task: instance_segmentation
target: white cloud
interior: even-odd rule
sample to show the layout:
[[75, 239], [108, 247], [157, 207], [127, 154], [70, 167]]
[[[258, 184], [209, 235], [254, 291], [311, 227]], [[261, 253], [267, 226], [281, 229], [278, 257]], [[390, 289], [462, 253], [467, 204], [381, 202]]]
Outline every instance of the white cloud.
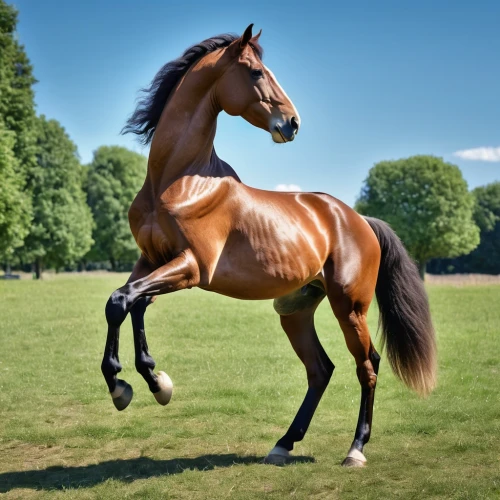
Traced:
[[299, 191], [298, 192], [302, 191], [301, 187], [295, 184], [279, 184], [275, 187], [274, 191], [288, 192], [290, 191], [295, 192]]
[[453, 153], [453, 155], [466, 160], [471, 160], [491, 162], [500, 162], [500, 147], [480, 147], [478, 148], [462, 150]]

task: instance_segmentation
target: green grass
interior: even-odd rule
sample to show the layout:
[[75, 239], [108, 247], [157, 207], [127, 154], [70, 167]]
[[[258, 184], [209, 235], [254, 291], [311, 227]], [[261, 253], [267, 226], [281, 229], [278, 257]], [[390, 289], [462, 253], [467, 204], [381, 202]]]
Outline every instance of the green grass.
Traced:
[[[8, 498], [178, 498], [182, 499], [231, 498], [407, 498], [500, 498], [500, 286], [465, 287], [434, 286], [429, 289], [439, 348], [439, 387], [427, 400], [420, 400], [393, 377], [383, 357], [377, 390], [372, 438], [365, 449], [369, 466], [358, 471], [339, 467], [352, 441], [359, 405], [359, 388], [353, 363], [326, 300], [316, 314], [316, 324], [324, 346], [337, 368], [304, 441], [296, 446], [295, 454], [305, 458], [282, 468], [259, 463], [289, 425], [306, 391], [305, 371], [289, 345], [270, 302], [242, 302], [193, 289], [161, 298], [147, 311], [146, 324], [149, 345], [158, 369], [165, 370], [174, 381], [174, 396], [167, 408], [158, 405], [134, 367], [131, 327], [128, 320], [123, 328], [120, 354], [124, 376], [136, 392], [129, 408], [119, 414], [114, 408], [99, 370], [106, 330], [103, 311], [108, 295], [125, 281], [125, 276], [62, 277], [49, 281], [0, 282], [0, 491]], [[376, 331], [376, 307], [369, 316], [373, 335]]]

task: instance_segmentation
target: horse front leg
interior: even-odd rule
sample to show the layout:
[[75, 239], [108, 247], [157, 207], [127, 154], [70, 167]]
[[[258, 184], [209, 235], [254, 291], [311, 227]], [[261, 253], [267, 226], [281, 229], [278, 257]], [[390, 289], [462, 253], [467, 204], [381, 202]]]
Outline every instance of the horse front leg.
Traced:
[[[106, 317], [108, 325], [108, 330], [107, 339], [101, 369], [105, 379], [115, 407], [120, 411], [126, 408], [132, 399], [133, 394], [132, 387], [123, 380], [117, 379], [117, 375], [122, 369], [119, 359], [119, 341], [120, 327], [125, 319], [127, 313], [119, 308], [112, 305], [112, 299], [116, 292], [110, 297], [106, 306]], [[153, 269], [147, 260], [142, 255], [135, 265], [133, 270], [126, 284], [148, 275]]]
[[135, 267], [141, 270], [133, 273], [127, 284], [113, 292], [106, 305], [106, 317], [108, 325], [108, 335], [102, 364], [101, 368], [115, 406], [119, 410], [125, 409], [131, 401], [133, 393], [131, 386], [123, 380], [117, 379], [116, 375], [121, 371], [118, 355], [118, 344], [120, 327], [127, 315], [137, 303], [137, 308], [133, 315], [134, 335], [136, 350], [136, 363], [146, 375], [146, 379], [157, 400], [161, 404], [166, 404], [165, 400], [171, 391], [168, 376], [162, 372], [157, 375], [151, 372], [154, 367], [154, 362], [149, 355], [144, 333], [143, 318], [145, 306], [141, 304], [140, 299], [172, 292], [197, 285], [199, 281], [199, 271], [198, 266], [191, 252], [184, 252], [171, 261], [146, 275], [137, 279], [131, 279], [147, 271], [148, 267], [143, 264]]
[[136, 369], [144, 378], [158, 403], [165, 406], [170, 400], [173, 387], [172, 381], [166, 373], [161, 371], [155, 374], [154, 371], [156, 364], [150, 353], [146, 338], [144, 323], [144, 316], [146, 309], [154, 300], [155, 296], [149, 296], [140, 299], [134, 304], [130, 312], [132, 321], [135, 352], [135, 365]]

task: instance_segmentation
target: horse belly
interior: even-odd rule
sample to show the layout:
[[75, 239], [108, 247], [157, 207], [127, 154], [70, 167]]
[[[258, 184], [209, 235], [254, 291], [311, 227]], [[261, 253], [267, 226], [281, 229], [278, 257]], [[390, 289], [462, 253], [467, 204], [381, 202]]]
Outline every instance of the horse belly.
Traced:
[[235, 298], [251, 300], [256, 299], [269, 299], [279, 297], [290, 293], [316, 278], [323, 281], [322, 270], [324, 262], [315, 250], [306, 248], [287, 248], [283, 245], [270, 246], [256, 250], [248, 241], [232, 241], [230, 245], [226, 245], [219, 259], [209, 284], [202, 288]]

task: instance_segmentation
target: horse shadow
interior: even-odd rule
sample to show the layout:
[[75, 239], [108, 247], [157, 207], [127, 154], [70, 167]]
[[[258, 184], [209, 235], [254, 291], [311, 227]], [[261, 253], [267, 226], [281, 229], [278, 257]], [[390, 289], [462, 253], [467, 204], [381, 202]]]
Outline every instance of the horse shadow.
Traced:
[[[66, 467], [62, 466], [54, 466], [41, 470], [20, 471], [0, 473], [0, 493], [4, 493], [17, 488], [28, 488], [36, 490], [57, 490], [83, 488], [89, 488], [113, 478], [127, 484], [137, 480], [182, 473], [186, 470], [211, 471], [215, 468], [226, 468], [236, 465], [249, 465], [263, 462], [263, 457], [251, 456], [242, 456], [235, 454], [222, 454], [220, 455], [204, 455], [193, 458], [182, 458], [167, 460], [159, 460], [143, 457], [130, 459], [106, 461], [91, 465]], [[314, 462], [314, 458], [306, 456], [296, 456], [285, 465], [293, 463]]]

